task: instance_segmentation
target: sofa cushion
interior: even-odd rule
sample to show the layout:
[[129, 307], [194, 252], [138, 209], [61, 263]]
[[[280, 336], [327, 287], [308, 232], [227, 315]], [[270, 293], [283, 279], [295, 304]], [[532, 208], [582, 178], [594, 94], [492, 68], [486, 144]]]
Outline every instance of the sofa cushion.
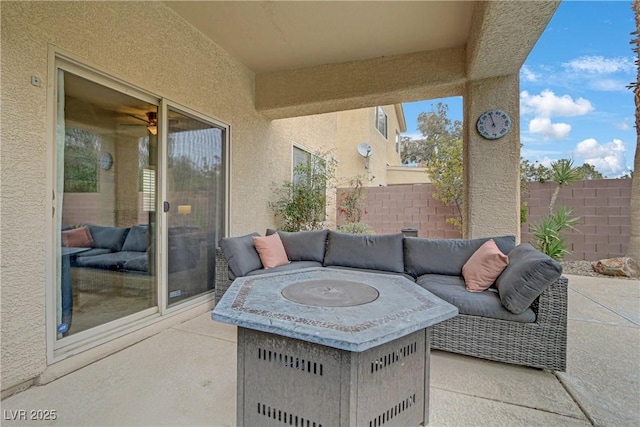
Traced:
[[61, 243], [63, 247], [92, 248], [93, 240], [89, 231], [89, 230], [86, 226], [82, 226], [82, 227], [61, 231]]
[[286, 252], [279, 235], [276, 233], [271, 235], [262, 237], [263, 236], [253, 236], [252, 238], [255, 248], [259, 255], [262, 264], [265, 269], [270, 269], [282, 265], [288, 264], [289, 262]]
[[403, 237], [402, 233], [382, 235], [363, 235], [351, 234], [329, 231], [328, 242], [323, 264], [325, 266], [340, 266], [388, 271], [400, 273], [404, 273], [403, 248]]
[[75, 260], [78, 267], [88, 267], [109, 270], [119, 270], [123, 269], [126, 262], [140, 256], [140, 252], [121, 251], [119, 252], [114, 252], [106, 254], [91, 256], [80, 257]]
[[489, 239], [493, 239], [504, 254], [508, 254], [515, 246], [515, 236], [500, 236], [500, 237], [469, 239], [432, 239], [413, 237], [404, 238], [404, 259], [406, 272], [416, 278], [424, 274], [441, 274], [457, 276], [461, 276], [463, 266], [478, 248]]
[[252, 237], [260, 235], [256, 232], [242, 236], [222, 238], [218, 243], [227, 261], [234, 278], [244, 276], [251, 271], [262, 268], [262, 264], [259, 255], [255, 248]]
[[[300, 232], [287, 232], [278, 230], [277, 232], [280, 236], [289, 260], [292, 261], [316, 261], [322, 263], [324, 258], [327, 242], [328, 230], [298, 231]], [[271, 229], [267, 229], [267, 236], [276, 232], [276, 230]]]
[[127, 235], [121, 250], [126, 251], [131, 251], [146, 252], [148, 248], [149, 244], [148, 225], [136, 225], [131, 227], [131, 228]]
[[519, 314], [515, 314], [506, 309], [501, 302], [500, 298], [495, 289], [490, 289], [484, 292], [467, 292], [463, 277], [457, 276], [450, 276], [434, 274], [427, 274], [417, 278], [417, 284], [442, 299], [452, 304], [458, 308], [460, 314], [471, 315], [524, 323], [530, 323], [536, 320], [535, 314], [530, 307]]
[[124, 262], [123, 267], [124, 269], [129, 271], [144, 272], [148, 272], [148, 257], [145, 251], [145, 253], [139, 255], [135, 257]]
[[246, 275], [249, 276], [260, 275], [262, 274], [297, 270], [307, 268], [322, 267], [321, 263], [314, 261], [294, 261], [287, 264], [268, 269], [263, 268], [251, 271]]
[[89, 225], [89, 229], [94, 243], [93, 244], [93, 248], [102, 248], [109, 249], [114, 252], [121, 251], [126, 237], [129, 231], [129, 227], [109, 227], [94, 225]]
[[474, 253], [464, 265], [462, 269], [462, 274], [465, 281], [467, 290], [471, 292], [481, 292], [489, 288], [506, 267], [508, 263], [508, 257], [500, 250], [492, 238], [481, 245], [479, 249]]
[[509, 253], [509, 264], [495, 282], [503, 305], [511, 312], [517, 314], [524, 312], [547, 287], [561, 276], [563, 266], [550, 257], [536, 249], [528, 243], [522, 243]]

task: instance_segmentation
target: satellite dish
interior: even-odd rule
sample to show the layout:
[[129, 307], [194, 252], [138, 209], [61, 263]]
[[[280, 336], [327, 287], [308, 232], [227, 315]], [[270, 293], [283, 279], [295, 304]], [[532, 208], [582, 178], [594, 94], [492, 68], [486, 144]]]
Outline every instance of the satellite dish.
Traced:
[[366, 158], [368, 158], [372, 153], [372, 147], [370, 144], [366, 143], [359, 143], [357, 147], [358, 153], [362, 156]]
[[364, 158], [365, 168], [366, 169], [370, 168], [369, 167], [369, 158], [372, 154], [372, 150], [373, 150], [371, 145], [363, 142], [363, 143], [358, 144], [357, 149], [359, 154]]

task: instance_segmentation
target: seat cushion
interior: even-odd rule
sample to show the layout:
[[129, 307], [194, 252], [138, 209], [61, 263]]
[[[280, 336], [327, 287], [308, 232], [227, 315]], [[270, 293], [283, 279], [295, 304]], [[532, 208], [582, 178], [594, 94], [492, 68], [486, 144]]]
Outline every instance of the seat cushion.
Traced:
[[381, 235], [364, 235], [352, 234], [329, 231], [327, 247], [323, 264], [325, 266], [340, 266], [369, 269], [404, 273], [403, 248], [403, 237], [402, 233]]
[[251, 271], [246, 276], [252, 276], [270, 273], [297, 270], [307, 268], [322, 267], [321, 263], [314, 261], [293, 261], [293, 262], [283, 265], [272, 268], [267, 269], [263, 268]]
[[459, 276], [450, 276], [434, 274], [427, 274], [419, 277], [416, 283], [422, 287], [445, 301], [450, 303], [458, 308], [460, 314], [493, 318], [524, 323], [530, 323], [535, 322], [536, 317], [531, 307], [519, 314], [515, 314], [505, 308], [501, 302], [500, 297], [495, 289], [491, 288], [482, 292], [467, 292], [463, 277]]
[[138, 272], [148, 272], [148, 257], [147, 253], [143, 253], [138, 256], [128, 260], [124, 262], [123, 266], [124, 270]]
[[536, 249], [528, 243], [522, 243], [509, 253], [509, 264], [498, 278], [496, 284], [502, 304], [510, 311], [515, 314], [519, 314], [525, 311], [544, 290], [561, 276], [563, 266], [550, 257]]
[[440, 274], [456, 276], [460, 276], [464, 265], [471, 256], [489, 239], [493, 239], [502, 253], [507, 254], [515, 247], [515, 236], [500, 236], [500, 237], [469, 239], [432, 239], [413, 237], [404, 238], [404, 259], [406, 272], [416, 278], [424, 274]]
[[128, 261], [141, 256], [141, 252], [129, 251], [122, 251], [118, 252], [114, 252], [106, 254], [92, 256], [78, 257], [75, 264], [79, 267], [88, 267], [109, 270], [121, 270], [124, 268], [124, 264]]
[[[278, 230], [277, 232], [280, 236], [289, 260], [292, 261], [314, 261], [322, 263], [324, 258], [327, 241], [328, 230], [299, 231], [300, 232], [287, 232]], [[271, 229], [267, 229], [267, 236], [276, 232], [276, 230]]]
[[252, 237], [260, 235], [256, 232], [242, 236], [222, 238], [218, 243], [226, 259], [234, 278], [244, 276], [251, 271], [263, 268], [259, 255], [255, 248]]

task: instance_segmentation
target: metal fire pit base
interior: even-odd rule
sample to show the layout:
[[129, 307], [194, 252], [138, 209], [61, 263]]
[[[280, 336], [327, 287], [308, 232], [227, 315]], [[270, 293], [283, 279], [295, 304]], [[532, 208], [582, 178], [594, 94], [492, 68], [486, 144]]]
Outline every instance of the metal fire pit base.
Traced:
[[427, 425], [428, 421], [429, 363], [430, 337], [428, 329], [423, 329], [382, 345], [360, 352], [347, 351], [291, 338], [239, 327], [238, 332], [238, 373], [237, 426], [288, 426], [311, 427], [356, 426], [374, 427]]

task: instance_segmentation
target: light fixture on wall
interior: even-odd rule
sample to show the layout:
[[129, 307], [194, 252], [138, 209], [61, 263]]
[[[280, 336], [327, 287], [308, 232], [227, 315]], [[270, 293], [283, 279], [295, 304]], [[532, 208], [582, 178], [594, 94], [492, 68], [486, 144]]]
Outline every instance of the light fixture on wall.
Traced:
[[357, 149], [358, 153], [364, 158], [364, 163], [365, 169], [369, 170], [369, 158], [372, 154], [372, 146], [369, 144], [364, 142], [359, 144], [358, 143]]

